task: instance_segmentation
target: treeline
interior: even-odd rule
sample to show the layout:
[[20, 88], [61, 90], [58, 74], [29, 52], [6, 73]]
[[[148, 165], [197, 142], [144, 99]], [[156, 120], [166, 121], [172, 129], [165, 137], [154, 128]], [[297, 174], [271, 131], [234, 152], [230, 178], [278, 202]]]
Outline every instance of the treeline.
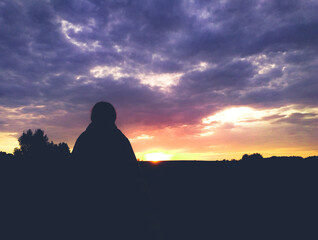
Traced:
[[312, 156], [304, 158], [299, 156], [274, 156], [267, 158], [263, 158], [263, 156], [262, 155], [258, 153], [253, 153], [255, 154], [244, 154], [241, 159], [240, 162], [263, 162], [282, 161], [286, 161], [284, 160], [291, 161], [296, 161], [309, 160], [313, 160], [317, 161], [318, 160], [318, 156]]
[[51, 142], [47, 136], [42, 129], [37, 129], [33, 132], [30, 128], [20, 136], [18, 140], [19, 142], [19, 148], [15, 148], [13, 154], [0, 151], [0, 160], [42, 160], [55, 160], [61, 161], [70, 159], [70, 150], [68, 145], [64, 142], [56, 144], [52, 141]]

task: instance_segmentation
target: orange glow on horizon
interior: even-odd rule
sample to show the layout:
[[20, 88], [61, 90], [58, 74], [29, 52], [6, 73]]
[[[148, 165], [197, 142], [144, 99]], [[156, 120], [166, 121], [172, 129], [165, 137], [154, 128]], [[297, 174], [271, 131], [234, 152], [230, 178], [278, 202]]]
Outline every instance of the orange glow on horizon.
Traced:
[[[160, 125], [129, 125], [119, 122], [118, 126], [129, 139], [139, 161], [148, 161], [156, 163], [161, 161], [178, 160], [222, 160], [241, 159], [244, 154], [261, 153], [263, 157], [280, 156], [298, 156], [305, 157], [318, 155], [317, 140], [316, 131], [317, 133], [318, 108], [304, 107], [300, 105], [289, 105], [284, 107], [263, 109], [259, 109], [248, 106], [233, 106], [208, 114], [198, 121], [190, 124]], [[82, 128], [76, 128], [69, 130], [59, 127], [42, 127], [50, 139], [56, 143], [64, 141], [69, 145], [71, 152], [75, 141], [84, 128], [85, 123]], [[22, 135], [22, 130], [3, 130], [0, 134], [0, 150], [9, 153], [13, 153], [15, 147], [19, 147], [18, 137]], [[23, 112], [23, 108], [8, 108], [0, 107], [3, 116], [9, 117], [8, 121], [17, 126], [22, 119], [41, 119], [43, 116], [27, 115]], [[36, 108], [42, 108], [42, 106], [30, 106]], [[36, 129], [31, 124], [30, 129]], [[56, 115], [65, 114], [60, 112]]]
[[160, 163], [162, 161], [157, 160], [155, 161], [149, 161], [153, 164], [156, 165]]

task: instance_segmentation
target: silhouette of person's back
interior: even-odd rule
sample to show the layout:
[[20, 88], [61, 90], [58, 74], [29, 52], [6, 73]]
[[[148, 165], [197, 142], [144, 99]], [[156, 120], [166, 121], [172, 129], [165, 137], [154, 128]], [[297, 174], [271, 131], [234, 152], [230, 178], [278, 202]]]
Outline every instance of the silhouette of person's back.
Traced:
[[96, 234], [100, 237], [106, 237], [112, 235], [112, 239], [141, 237], [141, 231], [137, 227], [141, 222], [144, 214], [140, 210], [140, 201], [139, 170], [137, 161], [134, 153], [129, 141], [121, 131], [115, 126], [116, 112], [114, 108], [110, 103], [104, 102], [97, 102], [93, 108], [91, 114], [91, 122], [85, 131], [80, 135], [75, 144], [72, 154], [73, 164], [76, 168], [78, 176], [75, 185], [75, 206], [73, 219], [76, 219], [76, 225], [82, 227], [76, 230], [90, 235], [86, 237], [92, 238], [92, 233]]
[[[101, 170], [106, 172], [111, 175], [115, 174], [116, 176], [121, 175], [125, 176], [138, 173], [138, 167], [136, 158], [129, 141], [119, 129], [115, 126], [116, 112], [114, 108], [110, 103], [104, 102], [99, 102], [92, 108], [91, 118], [91, 122], [85, 131], [80, 135], [75, 144], [72, 154], [72, 158], [77, 161], [80, 161], [92, 166], [103, 165], [108, 167]], [[119, 171], [114, 171], [114, 167]]]

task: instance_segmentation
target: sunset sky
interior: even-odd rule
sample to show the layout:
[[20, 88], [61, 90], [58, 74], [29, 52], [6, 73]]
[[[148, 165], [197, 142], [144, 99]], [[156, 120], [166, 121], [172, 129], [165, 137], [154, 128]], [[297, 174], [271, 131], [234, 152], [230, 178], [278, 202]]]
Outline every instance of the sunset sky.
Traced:
[[116, 107], [118, 117], [117, 125], [130, 140], [138, 158], [144, 160], [205, 160], [240, 159], [243, 154], [258, 152], [267, 157], [274, 155], [294, 155], [306, 157], [318, 154], [318, 1], [287, 1], [273, 0], [245, 1], [241, 0], [199, 1], [192, 0], [184, 1], [159, 0], [155, 1], [138, 0], [134, 1], [42, 0], [0, 0], [0, 151], [12, 152], [18, 145], [17, 139], [24, 130], [40, 128], [56, 143], [64, 141], [72, 148], [76, 139], [86, 128], [90, 121], [90, 110], [97, 101], [108, 101]]

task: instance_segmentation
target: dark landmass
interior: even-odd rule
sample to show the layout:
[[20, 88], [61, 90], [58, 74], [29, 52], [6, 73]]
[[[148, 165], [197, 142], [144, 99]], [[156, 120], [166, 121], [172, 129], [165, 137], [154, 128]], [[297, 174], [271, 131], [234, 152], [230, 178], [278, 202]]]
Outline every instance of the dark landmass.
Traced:
[[318, 156], [305, 159], [295, 157], [273, 157], [259, 161], [232, 161], [210, 162], [201, 161], [191, 162], [163, 162], [155, 164], [145, 162], [141, 163], [143, 171], [152, 192], [165, 239], [180, 239], [180, 237], [190, 239], [296, 239], [313, 239], [318, 236], [316, 225], [317, 221], [318, 197], [317, 191], [318, 175]]
[[[150, 198], [141, 199], [143, 205], [150, 205], [149, 210], [155, 217], [160, 228], [161, 239], [289, 239], [315, 239], [318, 235], [317, 231], [318, 201], [317, 187], [318, 179], [318, 157], [312, 157], [304, 159], [297, 157], [273, 157], [260, 160], [222, 161], [167, 161], [154, 164], [150, 162], [140, 162], [144, 182], [148, 187]], [[30, 234], [35, 238], [34, 231], [38, 232], [38, 237], [48, 237], [48, 232], [52, 231], [52, 225], [57, 233], [62, 229], [66, 232], [71, 227], [76, 230], [72, 224], [76, 215], [76, 209], [70, 212], [65, 211], [77, 205], [73, 193], [74, 189], [81, 189], [83, 176], [78, 176], [74, 171], [76, 163], [69, 161], [48, 162], [44, 163], [25, 161], [0, 161], [1, 185], [1, 208], [10, 211], [3, 215], [6, 229], [12, 228], [13, 233], [17, 233], [15, 229], [22, 229], [26, 235]], [[95, 182], [85, 177], [85, 184], [96, 185], [104, 191], [102, 182]], [[79, 213], [89, 206], [82, 205], [77, 208]], [[80, 195], [92, 194], [83, 188]], [[101, 171], [97, 173], [102, 175]]]
[[[263, 158], [260, 154], [244, 155], [241, 160], [224, 161], [185, 161], [139, 162], [141, 172], [143, 189], [139, 199], [130, 210], [126, 207], [131, 197], [122, 193], [119, 188], [110, 190], [117, 182], [105, 176], [105, 172], [91, 161], [83, 164], [71, 160], [67, 144], [49, 142], [42, 130], [34, 133], [27, 132], [19, 138], [20, 146], [13, 154], [0, 153], [0, 216], [1, 224], [0, 239], [99, 239], [108, 234], [105, 230], [112, 226], [113, 221], [121, 222], [130, 221], [135, 224], [123, 224], [122, 228], [113, 230], [129, 238], [133, 231], [145, 232], [143, 239], [302, 239], [318, 239], [317, 225], [318, 221], [318, 157], [277, 157]], [[134, 218], [125, 218], [126, 213], [131, 211]], [[108, 199], [117, 199], [115, 203]], [[124, 212], [120, 210], [127, 208]]]

